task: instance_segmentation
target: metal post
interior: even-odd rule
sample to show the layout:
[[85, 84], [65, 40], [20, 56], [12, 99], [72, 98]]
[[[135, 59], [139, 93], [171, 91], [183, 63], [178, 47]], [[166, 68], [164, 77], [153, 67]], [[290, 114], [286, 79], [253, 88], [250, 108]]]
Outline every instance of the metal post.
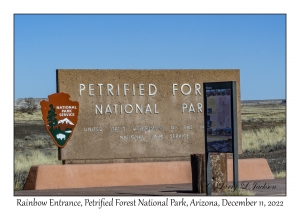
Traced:
[[[204, 118], [205, 142], [205, 156], [206, 172], [205, 170], [206, 176], [206, 194], [207, 196], [211, 196], [211, 191], [212, 187], [210, 169], [210, 157], [207, 146], [207, 98], [205, 93], [204, 96]], [[204, 90], [206, 90], [206, 83], [203, 84]]]
[[[56, 93], [59, 93], [58, 78], [58, 70], [56, 70]], [[62, 160], [61, 157], [61, 152], [62, 152], [60, 147], [58, 147], [58, 160]], [[64, 161], [62, 161], [62, 164], [64, 164]]]
[[236, 81], [232, 82], [232, 108], [233, 126], [233, 181], [234, 189], [238, 190], [239, 186], [238, 179], [238, 135], [237, 116], [237, 104], [236, 87]]

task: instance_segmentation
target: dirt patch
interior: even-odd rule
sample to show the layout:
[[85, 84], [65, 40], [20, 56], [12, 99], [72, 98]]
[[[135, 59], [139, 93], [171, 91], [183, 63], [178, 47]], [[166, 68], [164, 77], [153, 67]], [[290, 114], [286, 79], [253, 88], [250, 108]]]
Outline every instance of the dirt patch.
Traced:
[[23, 123], [15, 123], [14, 126], [14, 139], [24, 139], [27, 137], [29, 138], [25, 140], [35, 139], [38, 136], [48, 138], [48, 137], [50, 138], [45, 128], [45, 125], [38, 122], [39, 123], [33, 123], [25, 122]]
[[277, 126], [285, 126], [286, 124], [286, 120], [282, 120], [278, 121], [274, 121], [270, 122], [271, 121], [265, 122], [246, 122], [248, 121], [242, 122], [242, 130], [244, 131], [251, 130], [255, 131], [260, 129], [267, 128], [271, 129]]

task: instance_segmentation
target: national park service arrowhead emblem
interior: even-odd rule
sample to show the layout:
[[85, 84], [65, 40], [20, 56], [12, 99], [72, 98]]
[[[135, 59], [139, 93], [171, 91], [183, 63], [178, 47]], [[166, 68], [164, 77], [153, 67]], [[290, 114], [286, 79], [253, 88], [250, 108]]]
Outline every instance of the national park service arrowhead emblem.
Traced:
[[65, 147], [65, 146], [70, 139], [75, 128], [78, 118], [79, 102], [69, 100], [70, 95], [66, 93], [56, 93], [48, 96], [49, 101], [43, 100], [40, 102], [43, 120], [47, 131], [57, 146], [61, 148]]

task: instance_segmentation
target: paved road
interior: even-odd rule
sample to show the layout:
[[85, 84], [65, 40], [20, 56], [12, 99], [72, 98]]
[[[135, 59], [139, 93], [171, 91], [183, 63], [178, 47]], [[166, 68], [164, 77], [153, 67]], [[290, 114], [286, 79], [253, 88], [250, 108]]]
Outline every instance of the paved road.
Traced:
[[[174, 184], [172, 185], [160, 185], [138, 186], [128, 186], [112, 187], [90, 188], [61, 189], [49, 190], [29, 190], [15, 191], [14, 194], [16, 196], [204, 196], [207, 194], [198, 194], [192, 192], [192, 184]], [[280, 178], [282, 179], [247, 181], [241, 182], [239, 183], [241, 188], [253, 191], [256, 196], [286, 196], [286, 178]], [[217, 194], [213, 193], [213, 195], [225, 195], [223, 194]], [[232, 187], [232, 182], [227, 185]]]

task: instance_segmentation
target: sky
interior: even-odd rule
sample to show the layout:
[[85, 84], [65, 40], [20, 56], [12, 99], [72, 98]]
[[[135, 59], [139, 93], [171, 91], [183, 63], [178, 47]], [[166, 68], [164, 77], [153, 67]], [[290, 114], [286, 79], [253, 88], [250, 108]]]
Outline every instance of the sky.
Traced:
[[14, 99], [31, 97], [38, 98], [46, 98], [51, 94], [56, 92], [56, 69], [240, 69], [241, 100], [286, 99], [286, 14], [224, 14], [220, 15], [214, 14], [153, 14], [149, 15], [143, 14], [72, 14], [13, 14], [14, 48]]

